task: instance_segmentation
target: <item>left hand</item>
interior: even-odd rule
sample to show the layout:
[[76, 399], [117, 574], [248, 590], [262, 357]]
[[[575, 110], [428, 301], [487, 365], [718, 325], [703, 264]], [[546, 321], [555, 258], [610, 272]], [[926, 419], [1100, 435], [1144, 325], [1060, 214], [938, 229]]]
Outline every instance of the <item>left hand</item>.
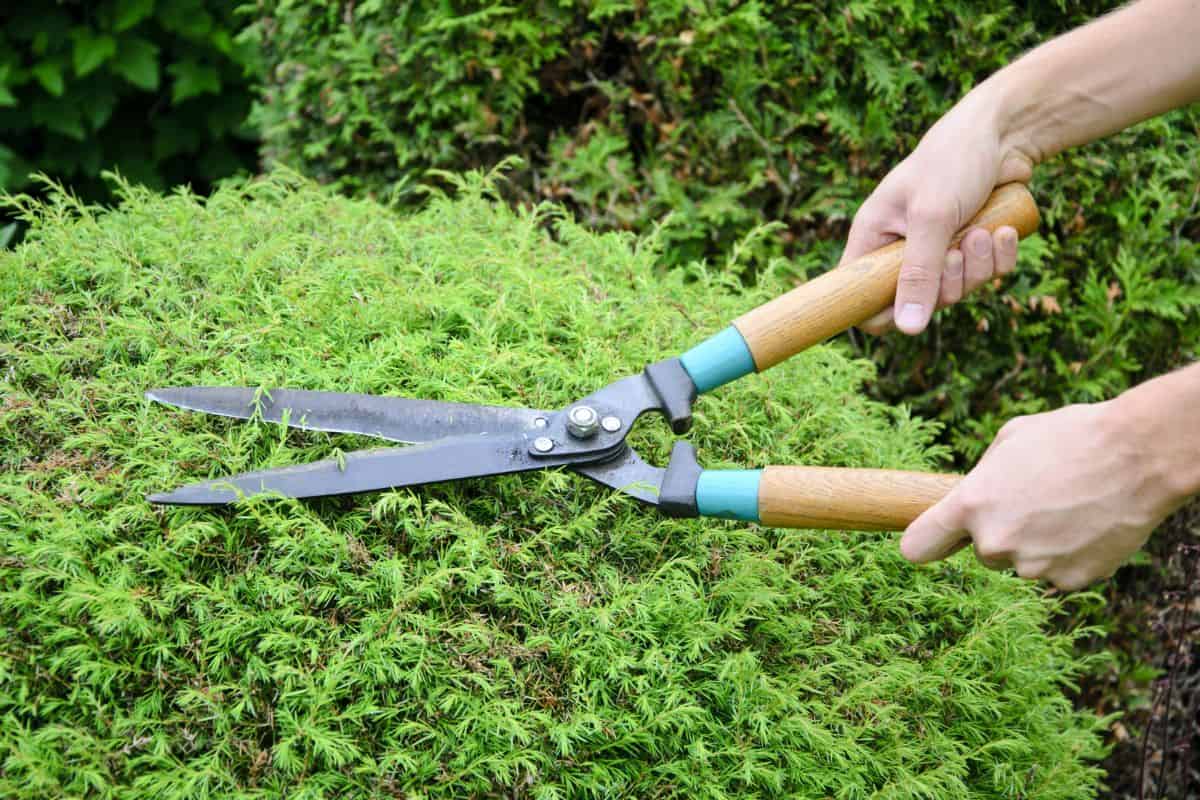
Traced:
[[907, 559], [920, 563], [941, 559], [971, 542], [982, 564], [997, 569], [1012, 567], [1023, 578], [1044, 579], [1065, 590], [1078, 589], [1108, 575], [1144, 544], [1157, 525], [1183, 501], [1154, 472], [1154, 453], [1128, 432], [1119, 409], [1111, 402], [1074, 406], [1013, 420], [1004, 426], [977, 466], [941, 501], [908, 526], [899, 546]]

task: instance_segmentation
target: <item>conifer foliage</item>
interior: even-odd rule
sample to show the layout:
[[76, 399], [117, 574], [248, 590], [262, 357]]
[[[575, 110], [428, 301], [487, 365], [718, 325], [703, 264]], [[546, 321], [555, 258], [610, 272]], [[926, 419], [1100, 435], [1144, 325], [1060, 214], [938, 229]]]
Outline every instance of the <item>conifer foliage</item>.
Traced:
[[[1066, 635], [1046, 631], [1053, 605], [1030, 584], [978, 567], [967, 553], [929, 568], [906, 564], [889, 535], [777, 530], [729, 522], [669, 520], [570, 473], [547, 472], [316, 502], [254, 501], [230, 510], [152, 508], [142, 496], [187, 480], [307, 461], [364, 444], [354, 439], [165, 410], [141, 398], [153, 386], [187, 384], [271, 385], [552, 407], [685, 347], [785, 286], [780, 274], [743, 293], [725, 270], [679, 269], [656, 275], [662, 239], [588, 233], [552, 207], [515, 211], [493, 199], [487, 179], [458, 179], [455, 199], [436, 195], [422, 212], [402, 218], [370, 202], [340, 199], [290, 176], [226, 186], [207, 200], [122, 187], [120, 207], [102, 213], [55, 193], [46, 203], [24, 202], [28, 240], [0, 260], [0, 797], [587, 797], [1090, 798], [1096, 788], [1099, 720], [1073, 710], [1062, 689], [1083, 669]], [[871, 366], [824, 346], [703, 399], [693, 438], [711, 467], [787, 463], [923, 468], [936, 456], [930, 425], [863, 397]], [[636, 446], [662, 461], [670, 438], [664, 425], [642, 423]]]
[[[253, 115], [263, 138], [262, 155], [355, 193], [413, 198], [426, 170], [487, 167], [514, 153], [526, 160], [506, 194], [521, 201], [556, 199], [592, 228], [647, 231], [665, 220], [663, 262], [719, 261], [741, 246], [740, 277], [751, 282], [773, 257], [787, 256], [797, 277], [811, 276], [836, 264], [852, 214], [884, 175], [910, 153], [927, 129], [973, 86], [1026, 51], [1120, 5], [1113, 0], [1058, 0], [1050, 2], [870, 0], [658, 2], [520, 3], [368, 2], [262, 0], [245, 37], [259, 42], [267, 68], [263, 98]], [[1107, 398], [1200, 352], [1200, 198], [1195, 166], [1200, 160], [1200, 111], [1191, 107], [1054, 159], [1037, 170], [1032, 188], [1044, 213], [1041, 234], [1024, 245], [1017, 275], [937, 316], [931, 335], [914, 340], [859, 341], [860, 352], [881, 365], [876, 395], [909, 403], [947, 423], [948, 440], [966, 465], [977, 457], [1007, 418]], [[766, 220], [778, 226], [748, 242], [745, 236]]]

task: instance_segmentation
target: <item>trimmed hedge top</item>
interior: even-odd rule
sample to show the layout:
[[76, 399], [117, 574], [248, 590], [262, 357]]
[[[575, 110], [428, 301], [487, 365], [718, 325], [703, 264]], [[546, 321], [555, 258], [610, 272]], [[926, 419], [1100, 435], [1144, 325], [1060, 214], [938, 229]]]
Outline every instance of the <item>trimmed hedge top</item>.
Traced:
[[[214, 475], [312, 460], [361, 441], [165, 410], [142, 399], [143, 389], [170, 384], [237, 384], [401, 394], [462, 401], [554, 407], [694, 342], [784, 286], [775, 276], [743, 295], [728, 279], [692, 269], [656, 276], [661, 240], [587, 233], [549, 207], [518, 213], [490, 199], [486, 182], [473, 177], [408, 218], [283, 177], [224, 187], [207, 201], [125, 188], [119, 209], [99, 213], [59, 197], [27, 208], [29, 240], [0, 259], [0, 795], [7, 797], [325, 797], [591, 797], [1088, 798], [1097, 786], [1098, 720], [1073, 711], [1061, 688], [1080, 670], [1067, 637], [1045, 631], [1052, 605], [1030, 584], [980, 568], [966, 555], [926, 569], [906, 564], [888, 535], [773, 530], [723, 522], [666, 519], [572, 473], [546, 472], [309, 503], [254, 500], [231, 511], [152, 508], [142, 494]], [[710, 467], [791, 463], [918, 468], [930, 465], [931, 427], [859, 394], [871, 367], [819, 346], [779, 368], [703, 398], [693, 438]], [[641, 424], [635, 445], [662, 463], [670, 440], [665, 424]]]

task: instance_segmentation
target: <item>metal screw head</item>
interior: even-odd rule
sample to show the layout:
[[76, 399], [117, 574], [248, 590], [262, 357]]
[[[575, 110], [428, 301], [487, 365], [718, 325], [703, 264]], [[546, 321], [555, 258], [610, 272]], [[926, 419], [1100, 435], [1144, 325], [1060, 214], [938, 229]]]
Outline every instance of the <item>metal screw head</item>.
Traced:
[[600, 424], [603, 430], [610, 433], [620, 430], [622, 423], [619, 417], [609, 415], [602, 418]]
[[546, 428], [548, 425], [548, 420], [543, 417], [536, 417], [533, 421], [534, 427], [539, 428]]
[[533, 442], [533, 446], [534, 450], [540, 453], [547, 453], [553, 450], [554, 446], [554, 442], [550, 437], [536, 437]]
[[567, 428], [569, 433], [573, 436], [579, 438], [590, 438], [598, 432], [600, 423], [599, 416], [595, 410], [589, 406], [582, 405], [573, 407], [568, 413]]

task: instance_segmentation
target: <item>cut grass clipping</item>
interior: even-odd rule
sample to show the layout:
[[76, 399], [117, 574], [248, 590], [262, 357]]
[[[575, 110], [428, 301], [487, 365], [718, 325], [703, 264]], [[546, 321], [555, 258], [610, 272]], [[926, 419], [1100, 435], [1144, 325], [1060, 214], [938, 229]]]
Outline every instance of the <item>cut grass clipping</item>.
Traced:
[[[90, 210], [58, 195], [43, 206], [24, 200], [29, 240], [0, 261], [0, 797], [585, 797], [1088, 798], [1098, 785], [1099, 721], [1073, 710], [1063, 691], [1081, 669], [1067, 636], [1046, 632], [1052, 605], [1033, 585], [978, 567], [968, 553], [926, 568], [905, 563], [891, 534], [769, 530], [753, 524], [667, 519], [579, 476], [553, 471], [314, 502], [255, 500], [231, 510], [152, 508], [142, 496], [203, 478], [318, 459], [367, 442], [171, 410], [143, 400], [142, 391], [160, 385], [223, 384], [396, 394], [470, 402], [556, 407], [699, 340], [786, 286], [768, 274], [748, 292], [697, 266], [660, 275], [655, 240], [587, 233], [548, 208], [518, 213], [491, 199], [488, 178], [469, 177], [410, 217], [281, 176], [224, 188], [207, 201], [126, 188], [116, 211]], [[779, 368], [703, 397], [692, 437], [710, 467], [797, 464], [929, 468], [931, 427], [859, 394], [871, 367], [821, 346]], [[643, 422], [633, 441], [649, 457], [664, 462], [670, 437], [662, 422]]]

